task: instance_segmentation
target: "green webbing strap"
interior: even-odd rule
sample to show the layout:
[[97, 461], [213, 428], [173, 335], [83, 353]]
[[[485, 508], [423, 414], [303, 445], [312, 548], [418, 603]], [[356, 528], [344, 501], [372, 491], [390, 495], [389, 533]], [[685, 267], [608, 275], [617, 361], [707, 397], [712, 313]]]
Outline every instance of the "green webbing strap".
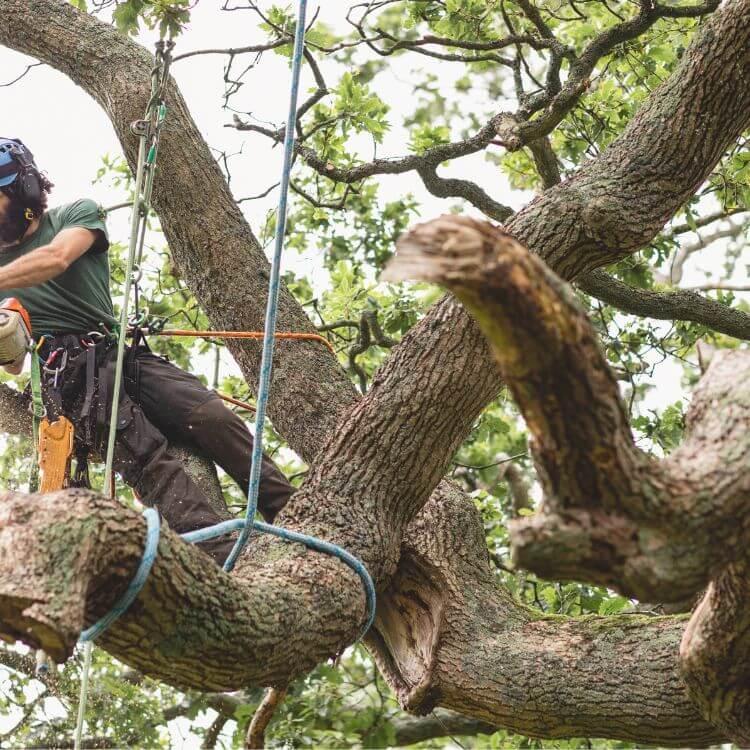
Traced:
[[31, 361], [31, 383], [33, 426], [33, 458], [29, 481], [29, 489], [30, 493], [37, 493], [39, 486], [39, 432], [40, 422], [44, 415], [44, 408], [41, 389], [41, 374], [38, 354], [34, 345], [30, 347], [32, 360]]

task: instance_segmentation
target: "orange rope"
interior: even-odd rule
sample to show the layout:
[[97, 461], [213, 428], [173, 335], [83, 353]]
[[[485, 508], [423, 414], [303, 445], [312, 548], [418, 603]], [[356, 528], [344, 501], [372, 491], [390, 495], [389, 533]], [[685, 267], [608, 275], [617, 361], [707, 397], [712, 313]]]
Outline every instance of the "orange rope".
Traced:
[[[263, 339], [264, 333], [260, 331], [249, 332], [241, 331], [198, 331], [175, 329], [168, 329], [149, 335], [168, 336], [179, 336], [203, 338], [251, 339]], [[319, 341], [327, 346], [331, 352], [335, 354], [335, 351], [331, 343], [324, 337], [318, 334], [306, 333], [284, 332], [278, 332], [273, 335], [278, 339], [306, 340]]]
[[252, 412], [256, 412], [256, 407], [248, 403], [241, 401], [216, 390], [217, 395], [222, 399], [228, 402]]

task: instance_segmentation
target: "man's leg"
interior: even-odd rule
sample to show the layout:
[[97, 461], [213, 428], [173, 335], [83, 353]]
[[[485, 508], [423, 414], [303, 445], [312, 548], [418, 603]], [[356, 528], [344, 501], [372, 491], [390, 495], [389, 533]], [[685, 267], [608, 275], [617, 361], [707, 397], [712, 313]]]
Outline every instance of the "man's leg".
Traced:
[[[166, 438], [146, 417], [142, 409], [126, 397], [119, 407], [117, 438], [114, 457], [114, 468], [137, 493], [143, 503], [157, 508], [173, 530], [180, 533], [215, 525], [224, 519], [211, 507], [207, 498], [186, 472], [182, 463], [168, 452]], [[221, 566], [231, 550], [234, 542], [231, 538], [224, 536], [198, 545]]]
[[[251, 456], [254, 440], [242, 419], [228, 409], [214, 392], [210, 391], [195, 377], [150, 352], [139, 351], [136, 358], [135, 379], [125, 383], [129, 393], [143, 408], [149, 419], [167, 435], [192, 443], [201, 453], [224, 469], [238, 484], [246, 495], [248, 487]], [[264, 518], [270, 523], [286, 504], [294, 489], [271, 460], [264, 455], [261, 472], [258, 506]]]

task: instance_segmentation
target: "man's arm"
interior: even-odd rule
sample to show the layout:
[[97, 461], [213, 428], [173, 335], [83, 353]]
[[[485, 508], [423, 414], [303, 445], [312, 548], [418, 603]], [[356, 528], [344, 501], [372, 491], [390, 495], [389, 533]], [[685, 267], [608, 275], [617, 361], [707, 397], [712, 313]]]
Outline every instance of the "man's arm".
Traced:
[[0, 294], [4, 288], [20, 288], [34, 286], [52, 279], [61, 274], [76, 260], [92, 247], [97, 237], [94, 231], [81, 227], [69, 227], [61, 230], [50, 243], [32, 251], [0, 269]]
[[[60, 231], [49, 244], [39, 247], [0, 269], [0, 297], [4, 288], [20, 288], [34, 286], [54, 278], [62, 273], [77, 259], [90, 249], [98, 237], [94, 231], [80, 227], [70, 227]], [[22, 372], [25, 355], [17, 361], [3, 367], [10, 374], [17, 375]]]

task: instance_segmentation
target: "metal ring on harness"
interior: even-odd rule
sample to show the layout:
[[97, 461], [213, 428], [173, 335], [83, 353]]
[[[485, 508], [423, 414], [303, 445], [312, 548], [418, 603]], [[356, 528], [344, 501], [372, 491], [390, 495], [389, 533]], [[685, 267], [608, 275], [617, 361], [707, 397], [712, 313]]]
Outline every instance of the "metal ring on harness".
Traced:
[[[68, 350], [64, 348], [58, 348], [52, 352], [43, 366], [42, 369], [46, 376], [54, 376], [53, 387], [57, 388], [60, 374], [66, 369], [68, 361]], [[60, 365], [54, 368], [49, 366], [51, 362], [55, 361], [61, 350], [62, 352], [62, 360]]]

